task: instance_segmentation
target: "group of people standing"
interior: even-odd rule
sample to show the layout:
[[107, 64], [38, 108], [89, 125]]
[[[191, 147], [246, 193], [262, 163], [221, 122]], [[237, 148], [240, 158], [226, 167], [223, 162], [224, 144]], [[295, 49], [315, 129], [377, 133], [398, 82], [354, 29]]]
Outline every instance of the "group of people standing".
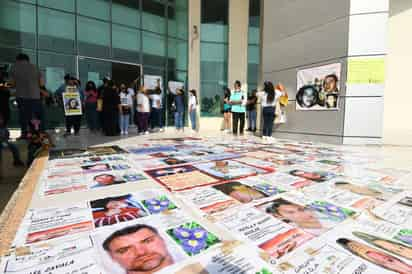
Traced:
[[[83, 92], [81, 85], [79, 80], [66, 74], [64, 84], [56, 90], [56, 96], [61, 97], [68, 86], [74, 87], [71, 90], [79, 93], [85, 113], [87, 125], [91, 132], [95, 133], [101, 130], [106, 136], [125, 135], [129, 135], [129, 126], [131, 122], [135, 122], [139, 134], [149, 134], [149, 128], [162, 132], [164, 131], [163, 110], [163, 93], [159, 83], [154, 89], [148, 89], [143, 86], [138, 87], [137, 81], [133, 81], [128, 87], [122, 82], [119, 86], [112, 80], [107, 77], [103, 78], [103, 85], [97, 88], [93, 81], [88, 81]], [[175, 120], [175, 126], [178, 131], [183, 130], [184, 124], [184, 115], [186, 107], [183, 89], [177, 89], [173, 94], [173, 104]], [[66, 115], [65, 119], [66, 125], [66, 131], [65, 136], [70, 136], [73, 128], [75, 136], [79, 134], [82, 115]], [[195, 89], [189, 92], [189, 115], [193, 130], [196, 130], [196, 111], [198, 102]]]
[[232, 122], [232, 131], [233, 135], [244, 134], [245, 122], [247, 116], [248, 126], [247, 131], [256, 132], [257, 106], [259, 99], [260, 101], [262, 109], [263, 125], [263, 139], [267, 140], [272, 138], [273, 129], [276, 110], [276, 106], [278, 103], [281, 96], [285, 95], [285, 91], [282, 84], [278, 84], [275, 88], [272, 82], [267, 81], [265, 82], [263, 91], [252, 90], [252, 91], [247, 97], [241, 89], [241, 81], [235, 81], [232, 92], [229, 88], [225, 88], [224, 93], [222, 110], [224, 117], [223, 128], [226, 132], [230, 132], [231, 124]]

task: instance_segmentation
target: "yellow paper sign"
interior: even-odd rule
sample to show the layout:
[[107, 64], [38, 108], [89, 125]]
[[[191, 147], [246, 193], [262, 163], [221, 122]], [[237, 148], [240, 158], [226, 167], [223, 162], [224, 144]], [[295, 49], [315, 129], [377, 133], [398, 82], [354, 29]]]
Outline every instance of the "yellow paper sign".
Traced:
[[347, 84], [383, 84], [385, 80], [385, 61], [383, 57], [375, 58], [367, 57], [369, 58], [348, 58], [348, 69]]

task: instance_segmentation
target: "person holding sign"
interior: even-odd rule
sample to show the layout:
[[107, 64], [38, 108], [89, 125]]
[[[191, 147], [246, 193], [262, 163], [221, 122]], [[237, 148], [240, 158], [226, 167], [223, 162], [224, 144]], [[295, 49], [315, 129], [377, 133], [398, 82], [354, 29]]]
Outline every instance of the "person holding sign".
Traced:
[[64, 137], [70, 136], [72, 127], [74, 129], [74, 133], [76, 136], [79, 135], [80, 128], [82, 115], [82, 101], [83, 97], [77, 85], [77, 78], [71, 77], [66, 86], [65, 91], [62, 95], [65, 114], [66, 130]]

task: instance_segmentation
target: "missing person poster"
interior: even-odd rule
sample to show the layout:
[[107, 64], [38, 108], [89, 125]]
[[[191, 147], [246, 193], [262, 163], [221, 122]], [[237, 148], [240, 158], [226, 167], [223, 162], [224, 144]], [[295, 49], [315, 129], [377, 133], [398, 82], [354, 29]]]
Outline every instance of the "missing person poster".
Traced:
[[80, 94], [81, 93], [77, 92], [75, 87], [67, 87], [65, 92], [62, 95], [65, 114], [67, 116], [82, 115], [82, 104]]
[[296, 107], [297, 110], [339, 110], [339, 102], [341, 74], [341, 63], [336, 63], [327, 65], [305, 69], [298, 70], [297, 75], [297, 84]]
[[163, 80], [162, 76], [150, 75], [144, 75], [144, 85], [146, 89], [151, 90], [158, 88], [162, 89], [163, 85]]
[[176, 94], [176, 91], [179, 89], [184, 89], [184, 83], [182, 82], [173, 81], [169, 81], [168, 83], [168, 87], [169, 91], [173, 94]]

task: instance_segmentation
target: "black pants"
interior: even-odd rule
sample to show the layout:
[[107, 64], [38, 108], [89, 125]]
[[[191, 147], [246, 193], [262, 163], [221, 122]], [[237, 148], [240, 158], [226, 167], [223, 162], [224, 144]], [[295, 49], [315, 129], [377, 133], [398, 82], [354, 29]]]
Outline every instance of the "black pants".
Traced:
[[40, 125], [40, 129], [44, 131], [44, 115], [42, 103], [40, 99], [17, 98], [18, 107], [19, 111], [19, 121], [21, 129], [21, 135], [26, 135], [28, 130], [30, 127], [30, 122], [34, 117], [40, 120], [41, 121]]
[[274, 125], [275, 111], [275, 107], [264, 107], [263, 110], [263, 136], [272, 136], [273, 127]]
[[79, 132], [81, 124], [81, 115], [74, 115], [72, 116], [67, 116], [65, 117], [66, 121], [66, 133], [70, 133], [71, 132], [71, 128], [73, 127], [76, 134]]
[[244, 130], [245, 120], [245, 113], [232, 112], [232, 117], [233, 123], [232, 121], [233, 134], [237, 134], [238, 130], [239, 123], [240, 121], [240, 126], [239, 130], [240, 134], [243, 134]]

